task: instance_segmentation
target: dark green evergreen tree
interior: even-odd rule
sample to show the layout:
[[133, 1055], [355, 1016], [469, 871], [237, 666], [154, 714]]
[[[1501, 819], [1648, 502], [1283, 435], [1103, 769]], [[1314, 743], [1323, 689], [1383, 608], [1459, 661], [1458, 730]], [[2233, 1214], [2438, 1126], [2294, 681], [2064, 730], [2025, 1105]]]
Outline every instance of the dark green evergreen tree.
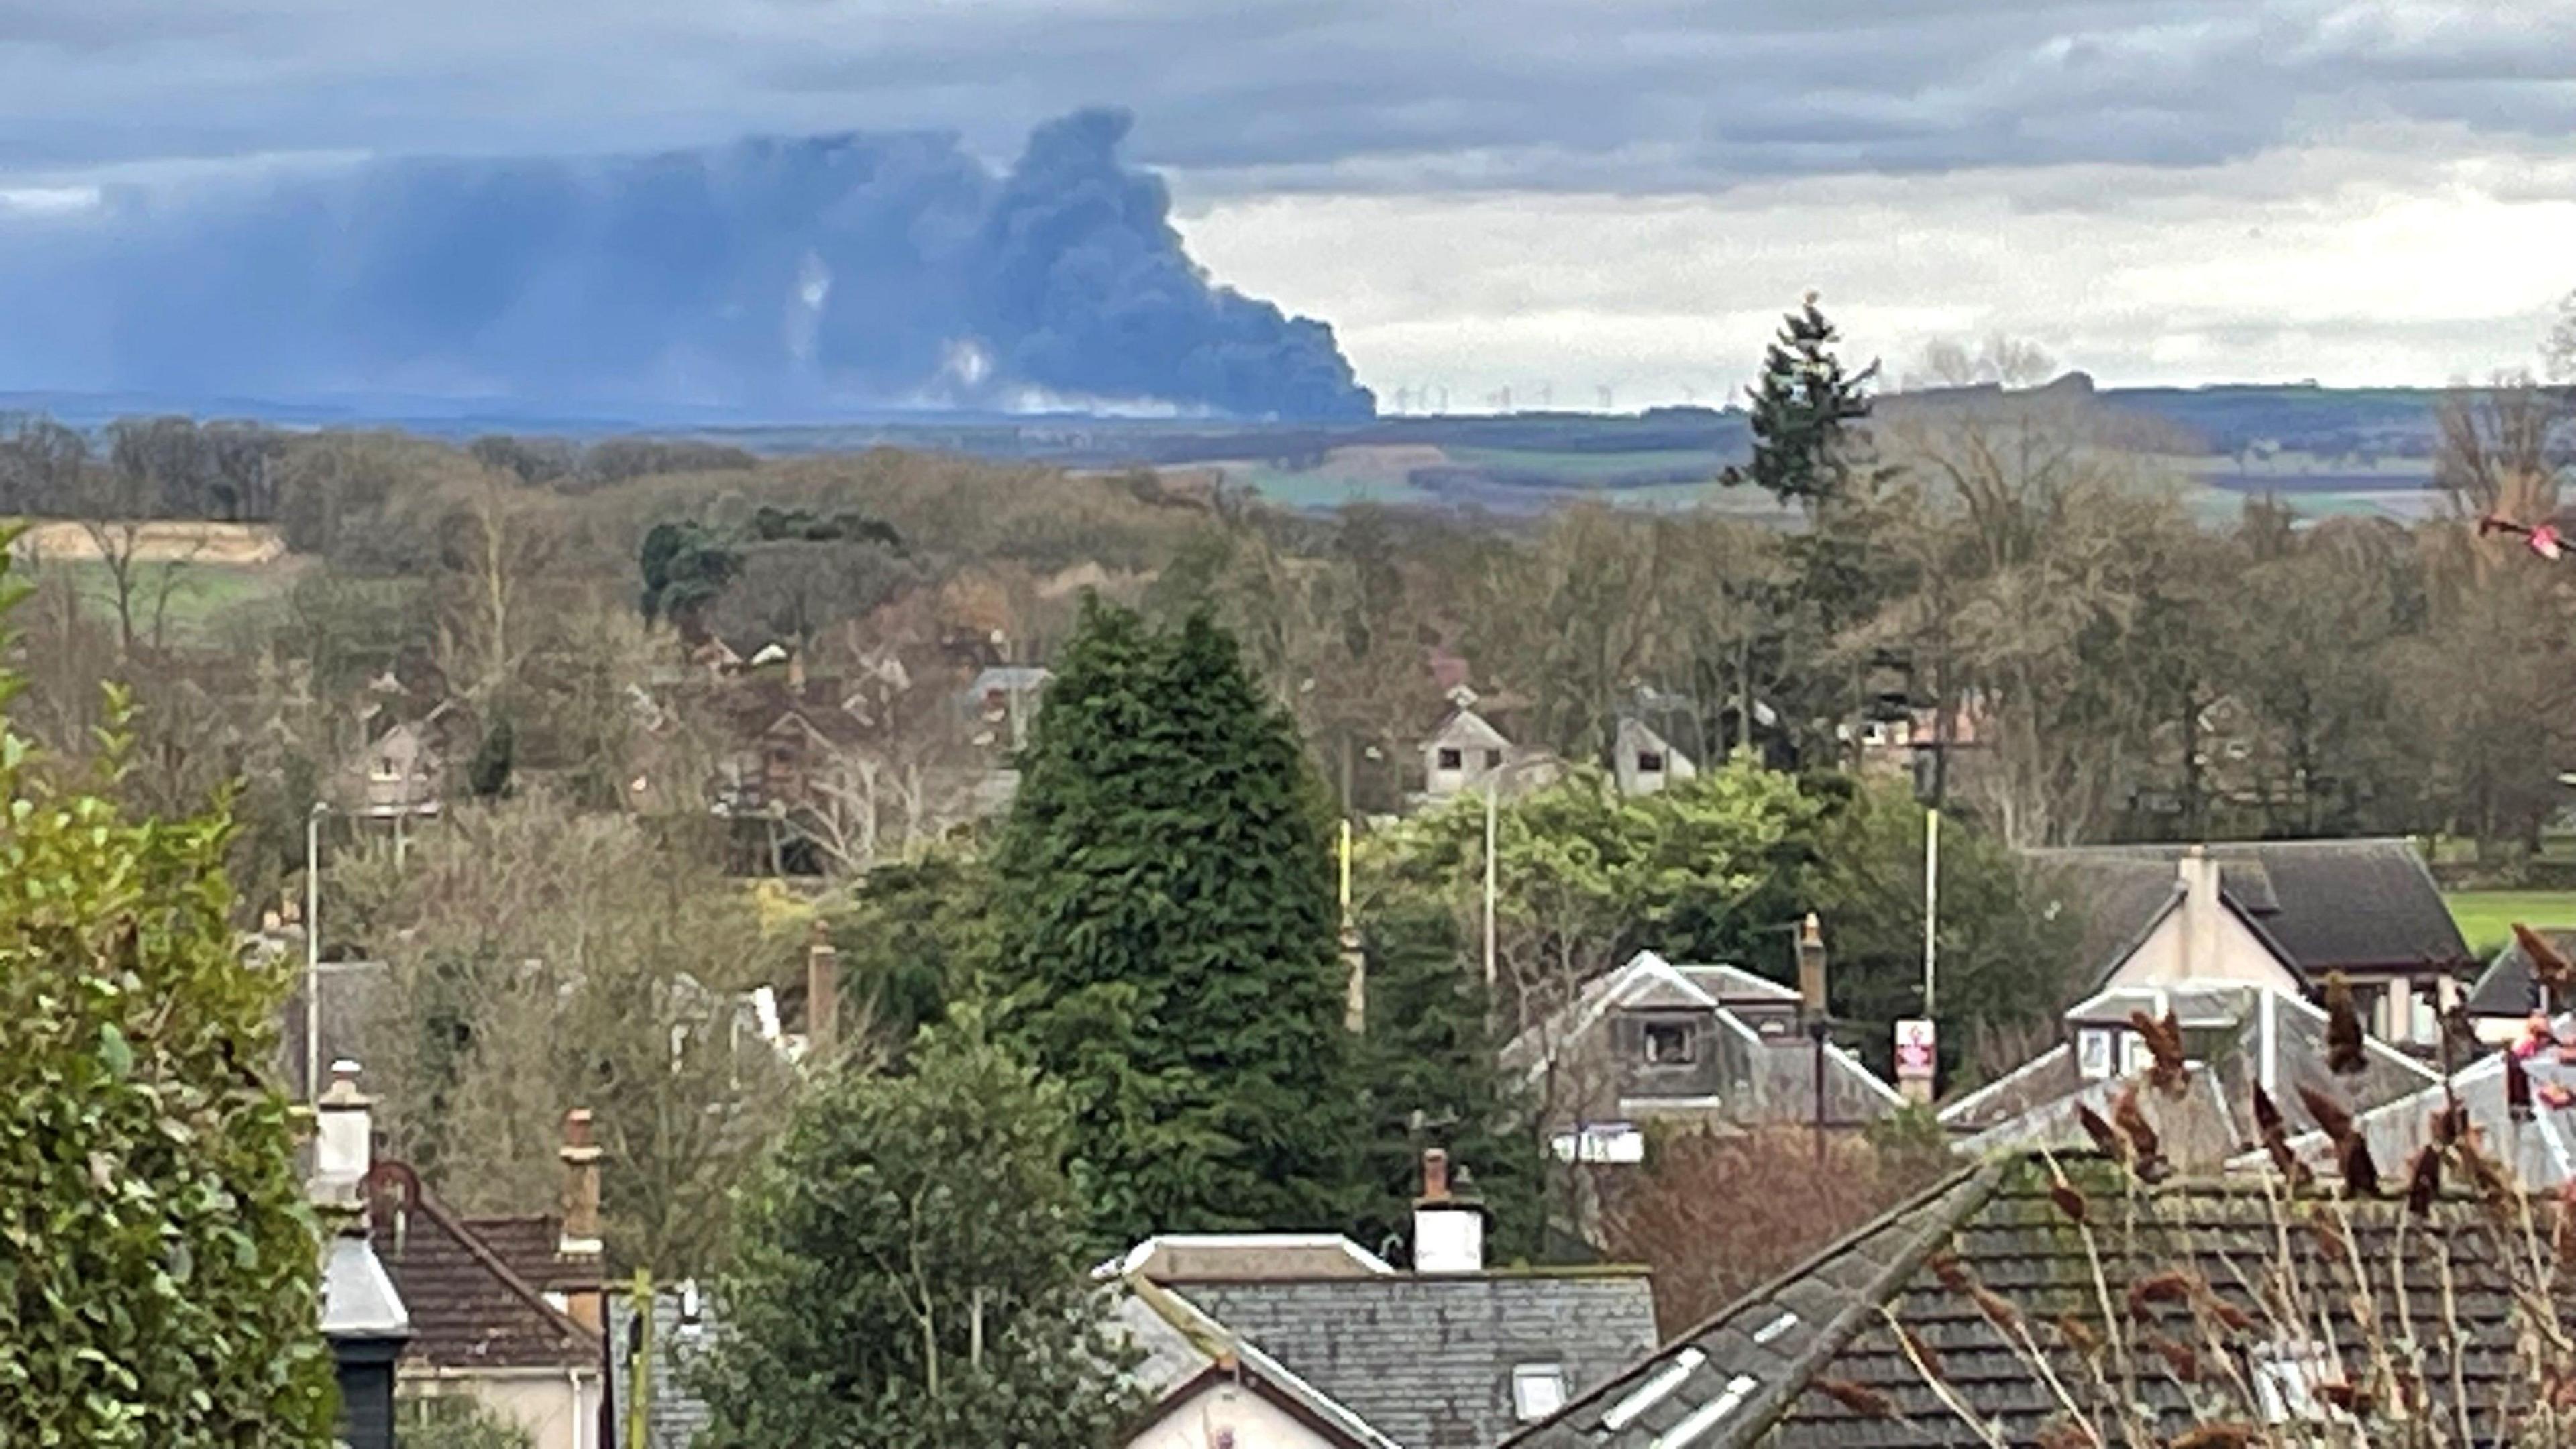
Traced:
[[468, 766], [468, 783], [473, 795], [485, 799], [497, 799], [510, 794], [515, 760], [514, 730], [507, 716], [499, 717], [482, 738]]
[[1752, 482], [1781, 500], [1815, 510], [1849, 491], [1855, 426], [1869, 415], [1870, 405], [1865, 390], [1878, 371], [1875, 363], [1855, 375], [1847, 375], [1833, 347], [1841, 338], [1810, 292], [1799, 311], [1789, 314], [1765, 357], [1762, 379], [1753, 401], [1749, 423], [1754, 440], [1749, 467], [1728, 470], [1728, 483]]
[[950, 1003], [971, 994], [989, 967], [992, 955], [991, 876], [984, 862], [965, 848], [943, 847], [913, 859], [878, 864], [856, 885], [847, 904], [832, 913], [828, 925], [850, 999], [887, 1049], [899, 1055], [918, 1029], [945, 1020]]
[[1841, 336], [1809, 293], [1768, 348], [1749, 422], [1754, 442], [1749, 466], [1727, 471], [1727, 483], [1751, 482], [1805, 512], [1807, 527], [1789, 543], [1792, 576], [1770, 612], [1781, 622], [1779, 700], [1791, 723], [1800, 762], [1811, 769], [1845, 763], [1850, 745], [1842, 732], [1856, 724], [1873, 660], [1852, 654], [1849, 636], [1904, 590], [1906, 552], [1886, 546], [1893, 513], [1892, 471], [1878, 466], [1865, 423], [1871, 409], [1867, 388], [1879, 372], [1876, 364], [1848, 374], [1835, 348]]
[[734, 1266], [716, 1284], [725, 1330], [695, 1379], [715, 1422], [694, 1441], [705, 1449], [763, 1449], [779, 1445], [928, 1449], [973, 1445], [1106, 1449], [1135, 1408], [1118, 1378], [1124, 1355], [1106, 1333], [1106, 1301], [1084, 1271], [1079, 1210], [1064, 1168], [1066, 1118], [1059, 1087], [1041, 1081], [965, 1018], [924, 1033], [903, 1076], [840, 1067], [800, 1106], [784, 1140], [741, 1200]]
[[1375, 1250], [1409, 1234], [1421, 1149], [1440, 1147], [1469, 1172], [1493, 1219], [1487, 1253], [1495, 1262], [1543, 1258], [1544, 1182], [1537, 1144], [1526, 1128], [1523, 1097], [1496, 1063], [1499, 1045], [1487, 994], [1472, 969], [1455, 912], [1444, 901], [1402, 896], [1372, 912], [1363, 929], [1369, 991], [1363, 1061], [1370, 1118], [1363, 1149], [1374, 1199], [1360, 1223], [1359, 1241]]
[[1091, 1210], [1096, 1245], [1107, 1249], [1160, 1231], [1345, 1228], [1362, 1199], [1354, 1146], [1359, 1112], [1348, 1065], [1327, 806], [1287, 718], [1257, 692], [1231, 638], [1201, 615], [1163, 632], [1097, 600], [1087, 603], [1022, 763], [1022, 784], [995, 856], [1004, 1029], [1042, 1069], [1067, 1083], [1075, 1118], [1076, 1179]]

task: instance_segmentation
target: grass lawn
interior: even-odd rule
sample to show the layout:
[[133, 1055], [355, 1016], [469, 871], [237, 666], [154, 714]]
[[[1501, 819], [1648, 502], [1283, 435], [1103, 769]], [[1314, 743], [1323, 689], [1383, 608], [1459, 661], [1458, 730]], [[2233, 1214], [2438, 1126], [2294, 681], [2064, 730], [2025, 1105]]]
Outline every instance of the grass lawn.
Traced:
[[2576, 928], [2576, 891], [2493, 890], [2444, 893], [2446, 902], [2472, 953], [2484, 961], [2510, 941], [2512, 924], [2519, 923], [2537, 928]]

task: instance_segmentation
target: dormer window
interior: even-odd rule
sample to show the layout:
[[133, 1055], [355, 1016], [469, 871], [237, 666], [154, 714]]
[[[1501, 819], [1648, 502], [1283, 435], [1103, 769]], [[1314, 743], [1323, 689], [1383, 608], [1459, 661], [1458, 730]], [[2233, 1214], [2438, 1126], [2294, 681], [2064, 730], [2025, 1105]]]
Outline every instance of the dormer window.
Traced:
[[1685, 1022], [1647, 1022], [1644, 1027], [1644, 1059], [1648, 1065], [1687, 1065], [1695, 1059], [1695, 1035], [1690, 1024]]

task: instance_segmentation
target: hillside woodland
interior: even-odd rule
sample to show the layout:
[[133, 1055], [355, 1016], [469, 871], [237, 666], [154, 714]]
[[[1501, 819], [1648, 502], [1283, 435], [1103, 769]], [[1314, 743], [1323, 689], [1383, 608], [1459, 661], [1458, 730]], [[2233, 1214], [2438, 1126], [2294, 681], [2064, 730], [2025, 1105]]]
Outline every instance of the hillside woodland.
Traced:
[[[1213, 1225], [1226, 1182], [1279, 1182], [1264, 1215], [1377, 1237], [1400, 1221], [1415, 1147], [1439, 1140], [1479, 1165], [1511, 1251], [1547, 1252], [1544, 1176], [1490, 1064], [1494, 1042], [1637, 948], [1788, 973], [1789, 926], [1816, 911], [1834, 954], [1834, 1009], [1872, 1053], [1914, 1001], [1923, 805], [1945, 812], [1943, 954], [1953, 1073], [2002, 1064], [2056, 1001], [2076, 923], [2032, 908], [2015, 849], [2110, 840], [2401, 833], [2449, 836], [2498, 876], [2527, 869], [2565, 788], [2576, 593], [2477, 520], [2556, 518], [2576, 420], [2565, 390], [2516, 379], [2451, 394], [2439, 408], [2438, 518], [2309, 520], [2259, 497], [2223, 528], [2194, 522], [2130, 421], [2079, 393], [1993, 390], [1883, 420], [1813, 304], [1790, 317], [1768, 355], [1750, 455], [1722, 481], [1786, 505], [1786, 529], [1719, 512], [1575, 506], [1536, 520], [1356, 507], [1304, 514], [1145, 473], [1088, 474], [889, 451], [773, 459], [706, 442], [488, 437], [461, 448], [406, 435], [138, 417], [85, 433], [33, 416], [0, 424], [0, 512], [55, 523], [22, 567], [11, 722], [68, 772], [120, 740], [119, 806], [177, 819], [230, 790], [229, 868], [244, 930], [294, 928], [315, 801], [325, 818], [324, 955], [384, 961], [393, 985], [378, 1041], [396, 1144], [469, 1209], [537, 1189], [561, 1109], [633, 1080], [676, 1031], [733, 1051], [731, 1002], [765, 985], [797, 1016], [809, 943], [839, 947], [855, 1053], [899, 1074], [917, 1029], [958, 1010], [1061, 1086], [1086, 1242]], [[791, 1115], [793, 1083], [718, 1062], [656, 1077], [653, 1126], [612, 1123], [611, 1253], [676, 1273], [721, 1260], [726, 1193]], [[1079, 880], [1128, 880], [1081, 832], [1148, 832], [1198, 818], [1268, 866], [1204, 961], [1151, 905]], [[1498, 806], [1494, 987], [1480, 973], [1483, 805], [1420, 802], [1422, 741], [1462, 690], [1523, 749], [1563, 764]], [[1297, 1009], [1239, 1045], [1237, 1081], [1161, 1051], [1157, 1006], [1209, 1002], [1240, 955], [1268, 962]], [[1257, 1157], [1209, 1150], [1200, 1176], [1141, 1174], [1171, 1140], [1241, 1143], [1244, 1116], [1299, 1101], [1292, 1063], [1350, 1085]], [[1377, 995], [1357, 1039], [1340, 1040], [1335, 818], [1357, 826], [1349, 925]], [[1702, 767], [1656, 796], [1613, 788], [1613, 748], [1633, 721]], [[1166, 892], [1196, 900], [1233, 888], [1205, 862], [1170, 861]], [[1107, 1075], [1090, 1044], [1104, 1030], [1144, 1070]]]

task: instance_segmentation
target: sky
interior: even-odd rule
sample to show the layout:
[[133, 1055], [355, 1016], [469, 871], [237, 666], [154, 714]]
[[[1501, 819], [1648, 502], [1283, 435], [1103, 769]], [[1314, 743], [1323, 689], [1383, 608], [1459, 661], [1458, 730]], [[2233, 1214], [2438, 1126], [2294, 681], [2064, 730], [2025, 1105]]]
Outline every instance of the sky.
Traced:
[[1189, 251], [1222, 282], [1327, 322], [1382, 406], [1596, 405], [1718, 400], [1749, 377], [1779, 312], [1814, 287], [1858, 351], [1902, 378], [1931, 342], [2009, 333], [2109, 385], [2230, 381], [2435, 384], [2531, 363], [2557, 298], [2576, 288], [2576, 10], [2571, 0], [1699, 0], [512, 0], [0, 0], [0, 205], [23, 214], [72, 203], [90, 186], [319, 169], [403, 155], [576, 157], [717, 144], [747, 134], [940, 129], [1001, 168], [1039, 122], [1094, 103], [1134, 112], [1125, 157], [1162, 173]]

